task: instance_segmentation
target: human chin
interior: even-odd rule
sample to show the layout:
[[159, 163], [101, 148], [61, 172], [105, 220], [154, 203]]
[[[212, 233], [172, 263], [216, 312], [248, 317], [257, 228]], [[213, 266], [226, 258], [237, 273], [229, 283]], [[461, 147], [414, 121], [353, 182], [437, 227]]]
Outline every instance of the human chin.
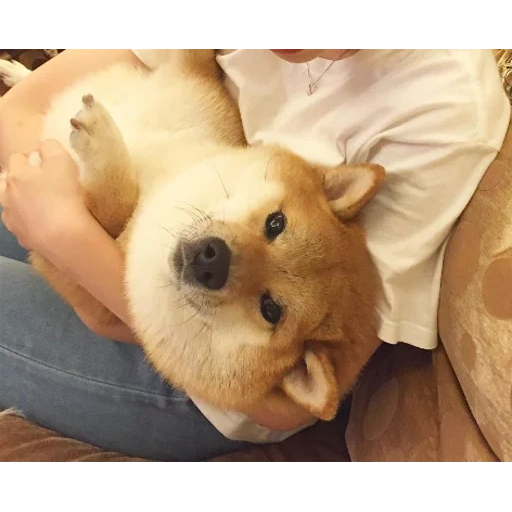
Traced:
[[269, 50], [281, 59], [291, 63], [303, 63], [308, 62], [316, 58], [321, 54], [322, 50], [314, 49], [297, 49], [293, 50], [289, 49], [282, 50]]

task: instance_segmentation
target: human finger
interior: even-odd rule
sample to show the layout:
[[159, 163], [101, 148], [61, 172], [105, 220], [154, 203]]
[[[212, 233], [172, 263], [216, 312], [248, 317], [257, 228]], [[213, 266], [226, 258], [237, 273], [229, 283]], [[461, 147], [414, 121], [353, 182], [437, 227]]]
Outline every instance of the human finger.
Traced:
[[28, 162], [28, 158], [25, 154], [21, 153], [14, 153], [9, 157], [8, 164], [5, 170], [6, 173], [10, 173], [13, 169], [17, 169], [27, 164]]
[[42, 141], [39, 148], [39, 152], [42, 160], [50, 158], [54, 156], [61, 156], [67, 153], [63, 147], [59, 142], [54, 139], [47, 139]]
[[40, 160], [40, 165], [43, 170], [53, 166], [54, 165], [58, 165], [61, 170], [63, 166], [76, 168], [76, 164], [69, 152], [57, 141], [50, 139], [42, 142], [40, 146], [39, 153], [41, 161]]

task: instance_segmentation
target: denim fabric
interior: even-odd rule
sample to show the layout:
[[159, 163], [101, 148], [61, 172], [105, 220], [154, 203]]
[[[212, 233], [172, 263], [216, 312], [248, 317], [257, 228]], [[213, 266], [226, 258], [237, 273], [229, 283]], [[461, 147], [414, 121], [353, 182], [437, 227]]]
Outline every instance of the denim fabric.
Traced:
[[16, 407], [30, 420], [68, 436], [106, 449], [155, 460], [203, 460], [242, 448], [243, 444], [229, 440], [217, 431], [186, 396], [169, 386], [152, 370], [139, 347], [115, 342], [95, 335], [84, 326], [70, 307], [25, 263], [26, 253], [0, 221], [0, 408]]

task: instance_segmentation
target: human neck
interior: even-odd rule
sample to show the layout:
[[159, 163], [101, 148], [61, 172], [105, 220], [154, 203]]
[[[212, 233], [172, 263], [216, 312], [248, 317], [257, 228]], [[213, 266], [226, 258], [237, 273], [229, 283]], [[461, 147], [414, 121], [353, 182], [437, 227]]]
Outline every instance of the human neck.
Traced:
[[335, 49], [331, 49], [323, 51], [319, 57], [323, 59], [330, 60], [340, 60], [344, 59], [353, 55], [359, 51], [358, 49], [347, 49], [343, 50]]

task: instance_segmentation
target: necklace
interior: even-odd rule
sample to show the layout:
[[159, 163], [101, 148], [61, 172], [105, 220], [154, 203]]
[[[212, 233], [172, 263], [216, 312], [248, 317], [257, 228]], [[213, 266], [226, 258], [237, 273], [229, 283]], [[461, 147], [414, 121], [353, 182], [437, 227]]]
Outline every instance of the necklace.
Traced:
[[315, 91], [319, 82], [322, 78], [345, 52], [345, 50], [343, 50], [337, 59], [332, 60], [328, 67], [325, 70], [316, 80], [313, 80], [308, 63], [306, 62], [307, 71], [309, 79], [309, 84], [306, 93], [310, 97]]

